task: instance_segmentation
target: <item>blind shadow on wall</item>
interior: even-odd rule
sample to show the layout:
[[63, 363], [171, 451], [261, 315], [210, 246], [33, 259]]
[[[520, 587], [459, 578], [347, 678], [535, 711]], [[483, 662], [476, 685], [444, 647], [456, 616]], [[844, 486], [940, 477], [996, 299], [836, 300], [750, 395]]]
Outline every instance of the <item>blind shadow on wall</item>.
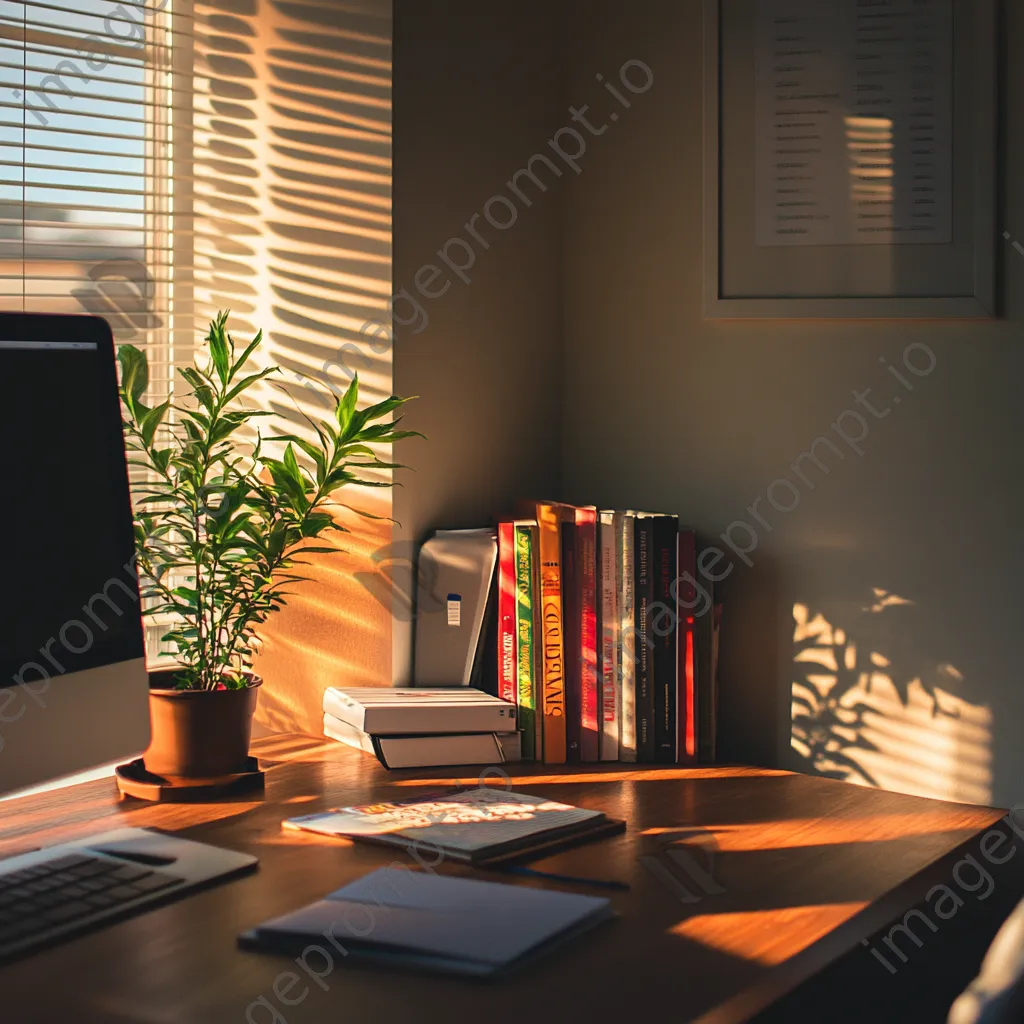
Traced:
[[[334, 399], [358, 372], [362, 405], [391, 394], [392, 344], [383, 329], [363, 330], [368, 321], [390, 326], [391, 262], [391, 12], [387, 1], [290, 3], [283, 0], [215, 0], [196, 3], [195, 288], [198, 329], [216, 310], [231, 309], [231, 331], [243, 335], [265, 330], [269, 357], [283, 369], [275, 384], [261, 392], [260, 401], [277, 415], [263, 422], [313, 437], [312, 422], [330, 415]], [[332, 541], [340, 552], [316, 557], [309, 582], [295, 586], [287, 607], [269, 624], [257, 669], [265, 680], [256, 723], [275, 731], [322, 732], [321, 692], [328, 686], [390, 685], [391, 617], [389, 590], [359, 582], [378, 575], [374, 554], [391, 541], [389, 490], [362, 488], [338, 496], [345, 502], [385, 519], [369, 520], [344, 512], [339, 519], [352, 531]]]

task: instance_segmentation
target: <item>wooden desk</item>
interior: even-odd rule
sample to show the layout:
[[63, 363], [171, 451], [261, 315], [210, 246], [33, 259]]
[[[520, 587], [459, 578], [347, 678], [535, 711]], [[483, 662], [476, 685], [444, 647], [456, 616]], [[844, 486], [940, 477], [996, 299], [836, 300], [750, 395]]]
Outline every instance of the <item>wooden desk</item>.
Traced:
[[[895, 795], [800, 775], [746, 768], [682, 769], [581, 766], [555, 774], [531, 765], [506, 765], [516, 788], [604, 811], [629, 821], [627, 834], [558, 854], [536, 866], [563, 873], [626, 880], [632, 891], [611, 895], [621, 917], [508, 980], [487, 984], [338, 964], [319, 987], [303, 975], [309, 991], [300, 1004], [287, 1007], [274, 992], [275, 978], [296, 965], [287, 959], [237, 951], [235, 935], [269, 917], [294, 909], [395, 858], [413, 864], [406, 853], [280, 831], [281, 818], [337, 805], [413, 796], [425, 783], [412, 771], [386, 773], [372, 758], [347, 748], [291, 736], [260, 742], [257, 751], [269, 769], [265, 800], [191, 806], [119, 802], [111, 780], [0, 804], [0, 856], [118, 826], [155, 826], [259, 856], [261, 871], [0, 968], [0, 1015], [5, 1022], [191, 1024], [286, 1022], [338, 1021], [541, 1024], [548, 1021], [624, 1022], [637, 1017], [720, 1023], [743, 1020], [905, 912], [933, 883], [917, 873], [998, 821], [1003, 812]], [[637, 860], [645, 854], [663, 858], [665, 832], [689, 826], [708, 829], [720, 847], [711, 869], [719, 891], [687, 904]], [[477, 780], [477, 775], [438, 772], [433, 777]], [[469, 869], [443, 863], [440, 872], [463, 873]], [[301, 984], [284, 993], [292, 1000], [304, 990]]]

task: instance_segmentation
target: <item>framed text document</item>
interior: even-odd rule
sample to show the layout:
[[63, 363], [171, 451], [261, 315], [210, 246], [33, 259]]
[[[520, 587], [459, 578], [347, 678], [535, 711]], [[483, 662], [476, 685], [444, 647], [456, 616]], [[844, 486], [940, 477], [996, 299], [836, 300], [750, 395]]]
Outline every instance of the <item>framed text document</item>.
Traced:
[[995, 0], [705, 0], [705, 315], [714, 318], [926, 318], [995, 316], [996, 209], [997, 45]]

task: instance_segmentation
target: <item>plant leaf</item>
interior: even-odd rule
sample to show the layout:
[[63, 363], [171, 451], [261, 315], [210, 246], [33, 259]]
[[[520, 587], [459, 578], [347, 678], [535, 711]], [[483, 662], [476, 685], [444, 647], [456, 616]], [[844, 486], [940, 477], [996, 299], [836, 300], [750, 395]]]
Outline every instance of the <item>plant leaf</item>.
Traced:
[[338, 401], [336, 412], [336, 418], [343, 437], [350, 428], [358, 401], [359, 385], [358, 373], [357, 372], [345, 393]]
[[119, 346], [117, 358], [121, 368], [121, 380], [122, 396], [130, 413], [137, 419], [136, 410], [142, 396], [148, 388], [149, 377], [148, 372], [148, 360], [145, 352], [129, 344]]

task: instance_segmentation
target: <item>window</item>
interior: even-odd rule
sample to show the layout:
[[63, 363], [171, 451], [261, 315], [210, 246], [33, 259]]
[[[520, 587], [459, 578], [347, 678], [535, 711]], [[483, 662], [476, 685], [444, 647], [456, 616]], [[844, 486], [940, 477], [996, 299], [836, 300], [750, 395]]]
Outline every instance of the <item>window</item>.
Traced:
[[[175, 367], [191, 360], [195, 327], [192, 310], [193, 244], [191, 213], [192, 38], [190, 13], [182, 0], [79, 0], [48, 2], [0, 0], [0, 308], [33, 312], [94, 313], [109, 320], [117, 343], [128, 342], [147, 349], [150, 363], [150, 404], [158, 404], [173, 393]], [[147, 619], [147, 647], [151, 663], [160, 660], [165, 623]]]
[[191, 23], [181, 0], [71, 0], [48, 2], [0, 0], [0, 305], [3, 309], [42, 312], [91, 312], [108, 318], [117, 340], [149, 348], [152, 397], [159, 402], [171, 392], [175, 365], [190, 357], [194, 324], [191, 313], [190, 159], [191, 155]]

